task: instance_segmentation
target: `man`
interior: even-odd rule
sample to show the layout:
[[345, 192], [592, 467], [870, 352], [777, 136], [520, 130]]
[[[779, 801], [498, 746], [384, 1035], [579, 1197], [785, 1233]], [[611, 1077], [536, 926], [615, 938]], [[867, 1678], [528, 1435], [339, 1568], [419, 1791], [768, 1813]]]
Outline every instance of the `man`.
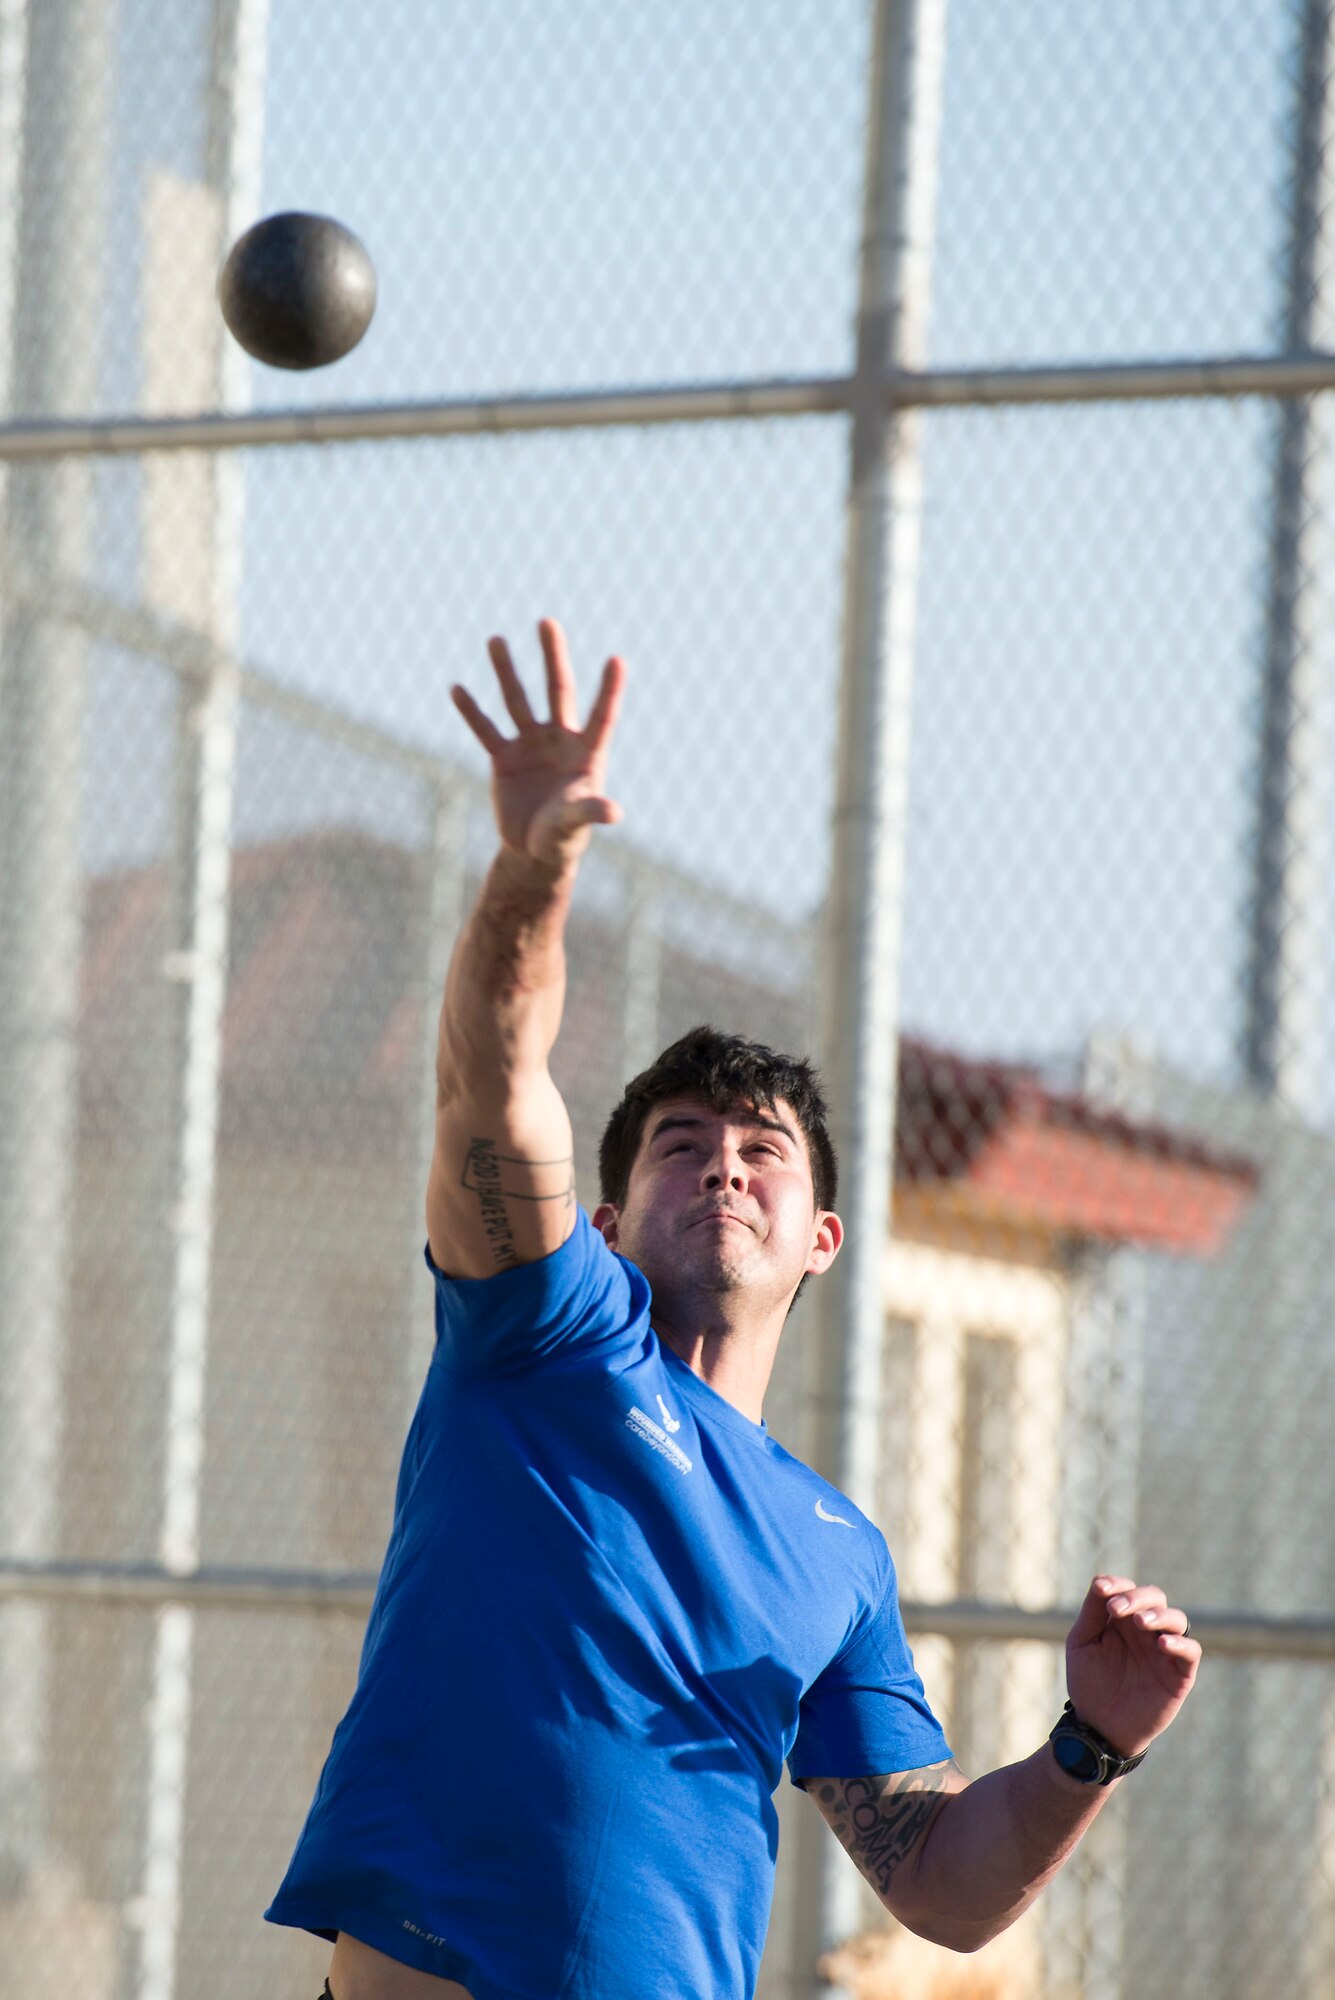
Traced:
[[391, 1538], [363, 1646], [360, 1675], [269, 1918], [334, 1941], [329, 2000], [739, 2000], [752, 1994], [767, 1921], [778, 1832], [772, 1797], [786, 1759], [891, 1913], [923, 1937], [970, 1952], [1013, 1922], [1065, 1859], [1110, 1792], [1176, 1714], [1195, 1678], [1201, 1651], [1163, 1592], [1115, 1575], [1094, 1578], [1066, 1646], [1072, 1717], [1028, 1759], [970, 1783], [953, 1760], [911, 1663], [885, 1539], [850, 1501], [770, 1438], [761, 1405], [791, 1303], [840, 1251], [835, 1164], [818, 1081], [807, 1064], [704, 1027], [684, 1037], [627, 1087], [599, 1148], [603, 1200], [591, 1218], [575, 1202], [571, 1121], [547, 1069], [566, 993], [563, 933], [578, 863], [594, 826], [621, 816], [602, 788], [625, 669], [610, 659], [585, 730], [576, 728], [574, 684], [560, 627], [541, 624], [551, 716], [536, 720], [502, 639], [489, 648], [517, 737], [506, 740], [461, 686], [452, 698], [490, 755], [500, 850], [453, 953], [440, 1022], [436, 1143], [426, 1200], [427, 1259], [436, 1287], [436, 1350], [402, 1456]]

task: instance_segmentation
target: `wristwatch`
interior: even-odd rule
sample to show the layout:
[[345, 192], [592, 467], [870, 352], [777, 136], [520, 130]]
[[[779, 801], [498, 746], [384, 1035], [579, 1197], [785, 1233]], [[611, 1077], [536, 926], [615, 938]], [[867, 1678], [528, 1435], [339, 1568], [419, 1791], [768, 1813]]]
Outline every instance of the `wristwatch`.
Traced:
[[1125, 1758], [1101, 1735], [1078, 1717], [1069, 1698], [1050, 1735], [1056, 1760], [1065, 1772], [1082, 1783], [1107, 1785], [1133, 1770], [1143, 1761], [1147, 1751]]

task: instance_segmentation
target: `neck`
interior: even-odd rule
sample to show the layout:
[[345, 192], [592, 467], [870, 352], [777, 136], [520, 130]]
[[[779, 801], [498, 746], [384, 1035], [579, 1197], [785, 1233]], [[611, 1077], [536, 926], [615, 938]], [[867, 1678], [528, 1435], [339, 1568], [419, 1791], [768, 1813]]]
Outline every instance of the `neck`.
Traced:
[[736, 1329], [725, 1325], [687, 1331], [655, 1309], [652, 1323], [661, 1340], [701, 1379], [751, 1421], [759, 1424], [763, 1415], [763, 1402], [773, 1367], [780, 1329]]

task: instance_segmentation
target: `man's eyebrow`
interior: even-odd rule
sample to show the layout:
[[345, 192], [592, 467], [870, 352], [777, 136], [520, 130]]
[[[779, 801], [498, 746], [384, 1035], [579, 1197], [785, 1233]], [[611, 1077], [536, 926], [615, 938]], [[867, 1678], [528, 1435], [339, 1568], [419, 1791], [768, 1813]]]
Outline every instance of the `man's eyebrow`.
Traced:
[[[650, 1135], [650, 1145], [665, 1132], [678, 1128], [700, 1128], [705, 1122], [701, 1117], [684, 1114], [670, 1114], [661, 1119]], [[780, 1120], [769, 1118], [759, 1112], [745, 1119], [745, 1124], [781, 1133], [796, 1147], [798, 1143], [795, 1135], [787, 1124]]]

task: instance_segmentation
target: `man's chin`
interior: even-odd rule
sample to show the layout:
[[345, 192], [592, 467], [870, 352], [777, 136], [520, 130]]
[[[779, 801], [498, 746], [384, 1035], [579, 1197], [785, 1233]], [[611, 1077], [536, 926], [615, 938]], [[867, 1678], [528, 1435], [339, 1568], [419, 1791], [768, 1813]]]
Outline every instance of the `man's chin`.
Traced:
[[693, 1254], [709, 1257], [731, 1257], [748, 1252], [754, 1245], [755, 1240], [751, 1232], [740, 1225], [732, 1224], [707, 1225], [687, 1232], [688, 1237], [694, 1237]]

